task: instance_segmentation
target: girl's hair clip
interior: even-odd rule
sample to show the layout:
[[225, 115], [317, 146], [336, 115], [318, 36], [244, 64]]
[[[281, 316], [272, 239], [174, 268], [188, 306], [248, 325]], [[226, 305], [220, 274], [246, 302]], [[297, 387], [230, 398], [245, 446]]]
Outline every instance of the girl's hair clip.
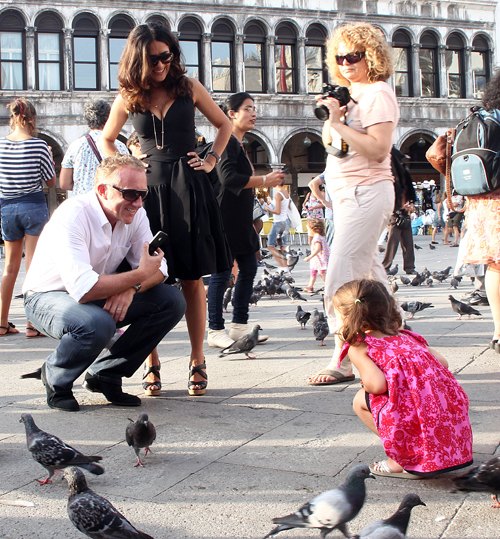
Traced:
[[358, 298], [356, 298], [354, 302], [355, 303], [361, 303], [361, 300]]

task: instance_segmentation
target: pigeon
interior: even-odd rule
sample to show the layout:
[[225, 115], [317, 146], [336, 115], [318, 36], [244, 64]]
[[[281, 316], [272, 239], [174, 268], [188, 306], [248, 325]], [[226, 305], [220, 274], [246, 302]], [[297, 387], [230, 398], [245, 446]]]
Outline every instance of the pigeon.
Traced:
[[404, 498], [396, 512], [392, 516], [387, 519], [373, 522], [367, 526], [358, 534], [353, 536], [353, 539], [405, 539], [412, 509], [419, 505], [427, 506], [417, 494], [407, 494]]
[[283, 517], [273, 519], [274, 524], [280, 524], [266, 535], [264, 539], [272, 536], [282, 531], [297, 528], [313, 528], [321, 530], [320, 538], [324, 539], [333, 530], [338, 529], [345, 537], [349, 537], [346, 523], [355, 518], [364, 504], [366, 493], [365, 478], [375, 478], [366, 465], [359, 464], [353, 467], [350, 471], [345, 482], [340, 486], [317, 496], [311, 501], [302, 506], [295, 512]]
[[407, 318], [413, 318], [415, 313], [423, 310], [427, 308], [433, 308], [434, 306], [430, 303], [425, 303], [418, 301], [411, 301], [409, 302], [405, 302], [401, 303], [401, 308], [406, 312], [410, 313], [410, 316]]
[[137, 463], [134, 467], [140, 466], [143, 467], [143, 464], [140, 459], [140, 449], [145, 447], [145, 456], [151, 451], [150, 446], [156, 438], [156, 430], [153, 424], [148, 419], [148, 413], [141, 413], [138, 420], [134, 422], [132, 419], [128, 419], [131, 423], [126, 426], [126, 440], [129, 446], [133, 447], [137, 457]]
[[297, 289], [291, 286], [287, 286], [289, 287], [286, 289], [286, 293], [288, 296], [292, 301], [292, 304], [296, 299], [298, 300], [307, 301], [307, 299], [303, 297]]
[[390, 287], [394, 295], [398, 290], [399, 288], [396, 282], [395, 281], [391, 283]]
[[448, 266], [446, 269], [438, 273], [441, 273], [447, 276], [449, 276], [449, 274], [452, 268], [452, 266]]
[[277, 289], [276, 285], [272, 282], [271, 282], [267, 285], [266, 290], [267, 294], [271, 297], [271, 299], [276, 295]]
[[329, 332], [328, 322], [325, 318], [323, 313], [319, 313], [317, 320], [313, 323], [313, 329], [314, 335], [317, 341], [321, 341], [320, 346], [325, 346], [323, 340], [328, 336]]
[[299, 260], [299, 256], [297, 255], [287, 254], [286, 259], [287, 265], [290, 270], [293, 270]]
[[455, 279], [457, 278], [452, 278], [450, 282], [450, 289], [452, 288], [457, 289], [458, 285], [459, 285], [459, 280]]
[[435, 250], [437, 248], [432, 244], [430, 242], [429, 247], [431, 250]]
[[398, 272], [398, 264], [396, 264], [393, 269], [388, 269], [387, 272], [388, 275], [396, 275]]
[[423, 248], [419, 246], [420, 245], [414, 244], [414, 248], [417, 250], [421, 250]]
[[311, 316], [311, 313], [303, 310], [299, 304], [297, 307], [296, 316], [296, 320], [300, 323], [301, 327], [301, 330], [304, 329]]
[[277, 269], [277, 266], [272, 265], [266, 262], [264, 262], [264, 266], [268, 269], [273, 270]]
[[428, 287], [432, 287], [434, 282], [432, 278], [427, 278], [425, 282]]
[[253, 294], [250, 296], [249, 303], [254, 305], [257, 306], [258, 301], [261, 299], [262, 295], [260, 294]]
[[248, 359], [255, 359], [255, 356], [251, 355], [250, 353], [257, 344], [258, 342], [258, 333], [262, 328], [258, 325], [254, 325], [250, 333], [243, 336], [234, 342], [228, 347], [222, 350], [222, 352], [219, 357], [223, 357], [227, 355], [235, 354], [240, 353], [244, 353]]
[[31, 378], [41, 380], [41, 374], [42, 370], [41, 367], [30, 373], [23, 374], [19, 377], [22, 379], [26, 379]]
[[433, 274], [433, 278], [436, 280], [440, 283], [447, 279], [448, 275], [442, 273], [438, 273], [436, 272], [434, 273]]
[[425, 277], [420, 274], [417, 274], [413, 280], [410, 282], [411, 286], [419, 286], [425, 281]]
[[411, 282], [411, 280], [407, 277], [401, 274], [400, 279], [403, 285], [409, 285]]
[[500, 492], [500, 457], [496, 456], [485, 463], [471, 469], [465, 474], [461, 476], [452, 478], [457, 490], [469, 492], [473, 491], [490, 492], [495, 503], [494, 508], [500, 508], [500, 503], [498, 499]]
[[459, 314], [458, 320], [461, 320], [462, 315], [467, 314], [470, 320], [471, 313], [478, 316], [482, 316], [480, 312], [472, 307], [456, 299], [451, 295], [447, 298], [450, 300], [453, 311]]
[[223, 300], [223, 312], [227, 313], [228, 311], [228, 306], [231, 301], [232, 293], [232, 287], [228, 287], [225, 291], [224, 293]]
[[69, 519], [76, 528], [85, 535], [93, 539], [154, 539], [150, 535], [139, 531], [106, 499], [88, 488], [84, 474], [78, 468], [70, 467], [65, 472], [65, 477], [68, 483], [69, 490], [67, 508]]
[[49, 474], [48, 478], [44, 481], [36, 480], [42, 485], [50, 482], [54, 472], [69, 466], [77, 466], [86, 470], [96, 475], [100, 475], [104, 473], [104, 469], [93, 462], [102, 460], [102, 456], [87, 456], [65, 443], [57, 437], [39, 429], [36, 425], [31, 414], [25, 413], [21, 415], [20, 422], [24, 423], [25, 427], [28, 449], [31, 453], [34, 459], [46, 469]]

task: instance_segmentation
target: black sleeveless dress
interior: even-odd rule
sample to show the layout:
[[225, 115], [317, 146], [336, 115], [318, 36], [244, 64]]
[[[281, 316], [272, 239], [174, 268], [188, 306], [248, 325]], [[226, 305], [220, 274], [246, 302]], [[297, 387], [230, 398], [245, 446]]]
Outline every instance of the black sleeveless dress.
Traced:
[[[158, 149], [157, 144], [162, 145], [162, 121], [148, 111], [140, 113], [131, 113], [130, 117], [139, 138], [142, 152], [149, 156], [143, 160], [148, 163], [147, 174], [149, 193], [144, 203], [153, 234], [160, 230], [168, 233], [168, 239], [161, 247], [165, 254], [168, 266], [169, 277], [167, 282], [173, 282], [175, 278], [187, 280], [198, 280], [201, 276], [226, 270], [232, 266], [232, 261], [222, 222], [219, 206], [210, 181], [206, 173], [193, 170], [186, 162], [193, 157], [187, 156], [187, 152], [194, 151], [195, 143], [194, 103], [190, 97], [178, 97], [171, 105], [163, 121], [164, 128], [163, 149]], [[156, 138], [154, 129], [153, 122], [155, 122]]]

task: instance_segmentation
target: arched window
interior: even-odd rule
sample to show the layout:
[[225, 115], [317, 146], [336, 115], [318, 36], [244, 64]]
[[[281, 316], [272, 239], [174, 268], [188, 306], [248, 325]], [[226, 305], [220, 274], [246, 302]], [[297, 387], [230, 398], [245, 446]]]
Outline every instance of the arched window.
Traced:
[[212, 32], [212, 82], [214, 91], [225, 92], [234, 92], [234, 32], [229, 22], [220, 20], [213, 25]]
[[265, 69], [266, 61], [265, 32], [259, 22], [251, 21], [245, 26], [244, 35], [244, 63], [245, 91], [256, 93], [261, 93], [266, 91], [266, 76]]
[[318, 94], [322, 92], [323, 84], [328, 81], [328, 74], [324, 64], [325, 56], [325, 49], [326, 31], [321, 25], [313, 25], [308, 28], [306, 35], [307, 40], [305, 49], [307, 73], [307, 92], [313, 94]]
[[296, 33], [293, 27], [288, 24], [284, 23], [276, 29], [275, 59], [276, 71], [276, 87], [278, 93], [296, 93]]
[[186, 18], [179, 26], [179, 38], [180, 44], [185, 61], [188, 76], [197, 79], [201, 82], [203, 82], [201, 61], [201, 29], [198, 22]]
[[128, 36], [134, 25], [133, 21], [128, 17], [124, 15], [117, 15], [110, 20], [109, 27], [109, 71], [110, 89], [114, 90], [118, 89], [118, 65]]
[[446, 52], [446, 66], [448, 78], [448, 96], [456, 98], [464, 98], [465, 96], [464, 58], [464, 46], [462, 38], [459, 34], [454, 33], [449, 36], [446, 43], [448, 49]]
[[25, 89], [25, 64], [23, 59], [25, 58], [25, 32], [26, 24], [21, 15], [17, 12], [13, 10], [7, 10], [1, 14], [0, 19], [0, 88], [3, 90], [21, 90]]
[[162, 25], [166, 27], [170, 30], [170, 25], [168, 21], [165, 17], [163, 17], [160, 15], [154, 14], [147, 18], [146, 22], [149, 23], [154, 22]]
[[429, 97], [434, 98], [440, 96], [438, 70], [438, 43], [436, 37], [431, 32], [427, 32], [422, 35], [420, 42], [421, 47], [419, 53], [419, 64], [421, 76], [421, 93], [422, 97]]
[[477, 36], [474, 40], [472, 45], [471, 62], [473, 81], [473, 97], [479, 99], [483, 96], [485, 89], [490, 77], [490, 53], [487, 40], [481, 36]]
[[411, 56], [411, 40], [407, 33], [402, 31], [398, 31], [394, 34], [392, 43], [394, 54], [394, 70], [395, 92], [397, 97], [409, 97], [413, 96], [413, 92]]
[[99, 24], [92, 15], [84, 13], [77, 16], [73, 23], [74, 32], [73, 37], [74, 87], [77, 90], [98, 90], [100, 83], [99, 77], [98, 46]]
[[42, 14], [37, 18], [35, 23], [36, 31], [36, 86], [38, 90], [61, 90], [63, 77], [62, 46], [62, 23], [58, 16], [53, 13], [48, 12]]

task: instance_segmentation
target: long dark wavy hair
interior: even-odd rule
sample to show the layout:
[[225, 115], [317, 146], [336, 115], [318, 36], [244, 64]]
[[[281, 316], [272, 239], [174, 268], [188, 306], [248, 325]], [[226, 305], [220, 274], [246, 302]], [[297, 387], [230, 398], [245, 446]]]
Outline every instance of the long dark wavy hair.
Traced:
[[192, 96], [192, 91], [181, 54], [181, 50], [177, 38], [171, 33], [167, 27], [157, 22], [151, 22], [135, 27], [130, 33], [120, 60], [118, 74], [119, 88], [128, 110], [132, 112], [142, 112], [150, 107], [151, 82], [150, 75], [153, 68], [148, 51], [148, 46], [154, 41], [159, 41], [165, 43], [174, 55], [168, 74], [162, 83], [169, 95], [175, 99], [180, 96]]
[[365, 339], [367, 330], [378, 331], [390, 335], [395, 335], [402, 322], [401, 314], [394, 299], [382, 283], [372, 279], [357, 279], [344, 284], [338, 289], [333, 298], [333, 304], [336, 310], [340, 312], [344, 320], [343, 325], [339, 332], [340, 338], [352, 346]]
[[486, 87], [485, 91], [482, 98], [482, 103], [484, 107], [494, 109], [500, 109], [500, 71], [498, 71], [490, 81]]

